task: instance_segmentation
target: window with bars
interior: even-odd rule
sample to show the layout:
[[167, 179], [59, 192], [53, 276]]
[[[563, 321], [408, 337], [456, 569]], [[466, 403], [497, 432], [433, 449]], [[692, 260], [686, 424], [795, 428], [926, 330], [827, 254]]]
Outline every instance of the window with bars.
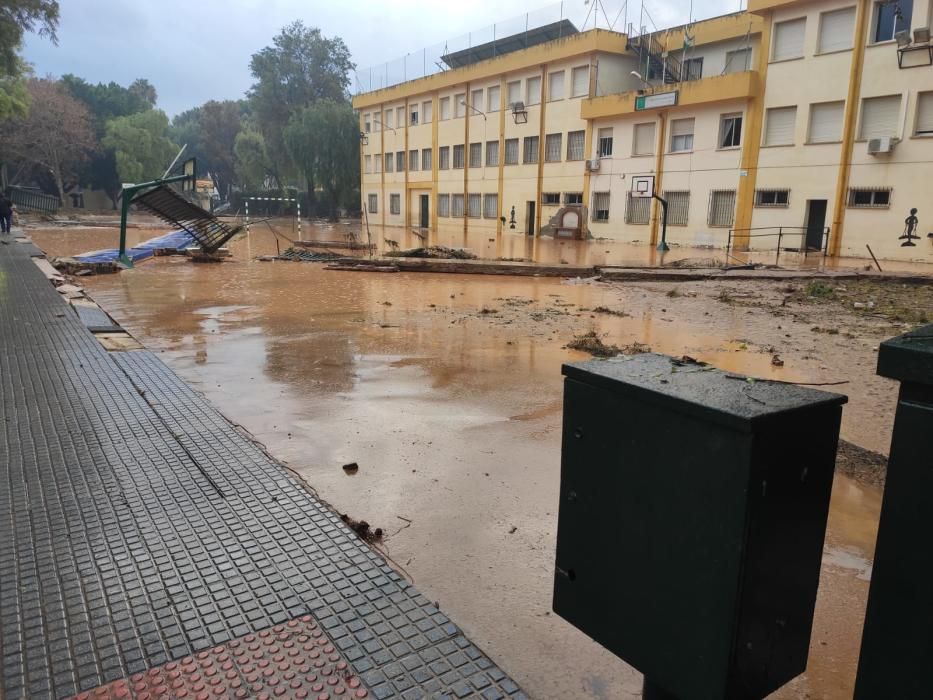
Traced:
[[485, 194], [483, 197], [483, 217], [495, 219], [498, 215], [498, 194]]
[[729, 227], [733, 225], [736, 199], [736, 190], [712, 190], [710, 193], [710, 201], [708, 217], [708, 225], [716, 227]]
[[433, 167], [432, 149], [426, 148], [422, 149], [421, 156], [421, 169], [424, 171], [431, 171]]
[[415, 171], [419, 170], [420, 152], [416, 149], [409, 151], [409, 171]]
[[847, 202], [849, 208], [890, 208], [892, 188], [882, 188], [854, 187], [849, 189]]
[[450, 151], [448, 146], [439, 147], [439, 169], [446, 170], [450, 168]]
[[742, 129], [743, 118], [741, 114], [728, 114], [721, 117], [720, 127], [719, 148], [735, 148], [740, 146]]
[[674, 226], [688, 226], [689, 212], [690, 191], [664, 191], [664, 198], [667, 202], [667, 224]]
[[546, 135], [545, 152], [545, 162], [560, 162], [561, 158], [562, 142], [562, 134], [559, 133], [555, 134], [550, 134]]
[[464, 194], [453, 194], [452, 197], [451, 212], [451, 216], [456, 217], [464, 217]]
[[486, 167], [497, 167], [499, 164], [499, 141], [488, 141], [486, 144]]
[[755, 191], [755, 207], [778, 207], [785, 208], [789, 206], [789, 189], [760, 189]]
[[368, 194], [368, 213], [373, 214], [378, 213], [378, 194]]
[[539, 138], [538, 136], [524, 137], [523, 152], [523, 164], [534, 164], [538, 162]]
[[396, 171], [401, 173], [405, 171], [405, 151], [400, 151], [396, 153]]
[[574, 193], [565, 193], [565, 202], [564, 202], [566, 206], [582, 206], [583, 202], [583, 196], [582, 192], [576, 192]]
[[400, 214], [400, 194], [390, 194], [390, 214], [396, 215]]
[[454, 145], [453, 150], [453, 168], [458, 169], [464, 168], [464, 147], [461, 143], [460, 145]]
[[592, 217], [593, 221], [599, 221], [603, 222], [609, 220], [610, 200], [610, 192], [596, 192], [593, 196], [593, 212]]
[[469, 153], [469, 166], [472, 168], [477, 168], [482, 167], [482, 143], [476, 142], [478, 143], [471, 143]]
[[542, 205], [560, 205], [560, 192], [549, 192], [547, 193], [542, 193]]
[[585, 151], [585, 132], [581, 130], [577, 131], [568, 132], [567, 147], [567, 161], [578, 161], [584, 159]]
[[519, 147], [519, 138], [505, 139], [505, 158], [504, 165], [514, 165], [518, 163]]
[[610, 157], [613, 153], [613, 130], [610, 126], [609, 128], [600, 128], [598, 132], [598, 149], [597, 153], [598, 157]]
[[385, 172], [390, 173], [394, 171], [395, 157], [393, 153], [385, 153]]
[[651, 198], [643, 197], [633, 197], [630, 191], [627, 195], [625, 217], [626, 224], [647, 225], [650, 219], [650, 210]]
[[438, 197], [438, 216], [445, 217], [450, 217], [450, 194], [439, 194]]
[[481, 216], [482, 206], [482, 195], [472, 193], [468, 195], [468, 208], [467, 215], [472, 218], [477, 218]]

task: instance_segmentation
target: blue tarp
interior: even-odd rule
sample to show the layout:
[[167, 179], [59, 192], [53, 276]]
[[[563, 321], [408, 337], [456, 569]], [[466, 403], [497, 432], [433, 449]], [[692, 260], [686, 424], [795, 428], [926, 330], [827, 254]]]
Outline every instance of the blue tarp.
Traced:
[[[155, 250], [164, 249], [171, 249], [182, 251], [195, 243], [194, 239], [187, 231], [175, 231], [143, 242], [125, 251], [127, 256], [133, 263], [153, 257]], [[79, 261], [91, 263], [99, 263], [116, 262], [119, 258], [119, 249], [105, 249], [73, 256]]]

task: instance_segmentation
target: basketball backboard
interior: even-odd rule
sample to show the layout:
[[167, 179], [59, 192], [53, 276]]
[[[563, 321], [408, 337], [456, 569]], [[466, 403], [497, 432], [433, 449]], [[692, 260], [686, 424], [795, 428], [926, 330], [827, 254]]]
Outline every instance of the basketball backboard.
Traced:
[[651, 198], [654, 194], [654, 190], [655, 176], [651, 175], [639, 175], [632, 177], [632, 183], [631, 196], [634, 198]]

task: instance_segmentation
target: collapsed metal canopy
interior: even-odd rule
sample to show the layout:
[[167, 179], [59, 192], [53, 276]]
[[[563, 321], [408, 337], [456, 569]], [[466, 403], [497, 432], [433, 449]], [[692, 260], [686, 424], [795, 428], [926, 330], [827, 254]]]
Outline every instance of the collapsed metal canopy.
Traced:
[[205, 253], [212, 253], [222, 246], [241, 230], [242, 226], [231, 227], [222, 222], [209, 212], [188, 201], [167, 185], [160, 185], [136, 195], [131, 201], [162, 219], [183, 229], [192, 235]]
[[444, 62], [452, 68], [461, 67], [540, 44], [578, 33], [577, 28], [568, 20], [564, 19], [553, 23], [523, 32], [498, 39], [466, 49], [446, 54], [441, 57]]

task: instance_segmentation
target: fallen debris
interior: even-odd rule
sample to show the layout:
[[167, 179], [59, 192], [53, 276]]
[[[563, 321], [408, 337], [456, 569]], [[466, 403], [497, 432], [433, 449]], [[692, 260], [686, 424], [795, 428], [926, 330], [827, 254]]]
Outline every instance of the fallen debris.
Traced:
[[590, 353], [594, 357], [608, 358], [623, 354], [630, 355], [651, 352], [651, 348], [647, 345], [637, 342], [621, 347], [611, 344], [604, 343], [594, 329], [579, 336], [575, 336], [573, 340], [567, 344], [566, 348]]
[[303, 262], [329, 262], [346, 259], [346, 256], [330, 252], [323, 251], [317, 251], [293, 247], [290, 247], [277, 256], [265, 256], [260, 259], [266, 259]]
[[476, 255], [466, 250], [457, 248], [452, 248], [444, 246], [430, 246], [404, 250], [392, 250], [384, 254], [385, 257], [404, 257], [434, 259], [454, 259], [471, 260], [478, 259]]
[[381, 543], [385, 537], [382, 528], [378, 528], [372, 529], [369, 523], [364, 520], [356, 520], [344, 513], [339, 513], [340, 517], [362, 540], [370, 544]]
[[597, 306], [592, 309], [592, 312], [621, 317], [629, 317], [632, 316], [624, 311], [612, 309], [604, 306]]
[[347, 475], [352, 475], [358, 473], [359, 469], [359, 465], [355, 462], [350, 462], [352, 463], [345, 464], [342, 468]]

